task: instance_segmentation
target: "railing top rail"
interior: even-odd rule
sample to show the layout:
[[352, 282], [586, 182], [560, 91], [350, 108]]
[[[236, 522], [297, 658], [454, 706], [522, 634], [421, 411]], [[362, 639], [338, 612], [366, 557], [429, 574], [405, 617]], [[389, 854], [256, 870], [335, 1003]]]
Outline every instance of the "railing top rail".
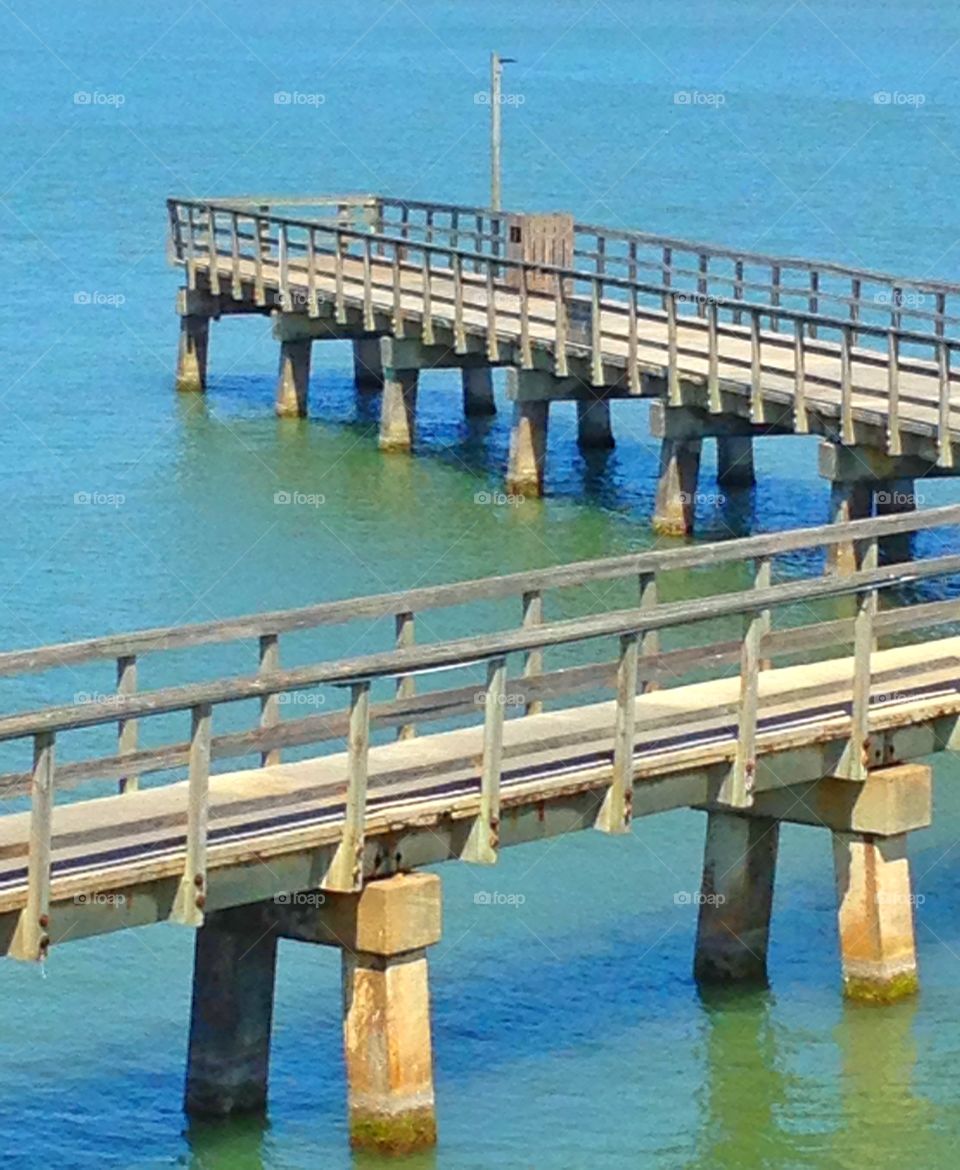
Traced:
[[316, 604], [311, 606], [241, 616], [181, 626], [162, 627], [0, 653], [0, 677], [40, 671], [92, 661], [291, 632], [333, 624], [517, 596], [526, 592], [563, 588], [637, 574], [689, 569], [817, 549], [844, 542], [960, 525], [960, 505], [949, 505], [914, 512], [826, 525], [666, 549], [657, 549], [527, 571]]
[[960, 573], [960, 554], [919, 561], [907, 567], [900, 565], [858, 571], [845, 578], [829, 577], [806, 578], [766, 587], [718, 594], [646, 608], [633, 608], [418, 646], [398, 649], [260, 675], [227, 678], [114, 697], [95, 703], [62, 705], [0, 718], [0, 741], [101, 725], [124, 719], [186, 711], [201, 704], [210, 705], [246, 700], [318, 685], [341, 685], [467, 666], [516, 653], [607, 637], [706, 621], [799, 602], [810, 602], [905, 584], [932, 577]]
[[[960, 293], [960, 283], [933, 278], [913, 277], [821, 259], [751, 251], [705, 241], [628, 229], [620, 229], [574, 221], [574, 233], [643, 244], [752, 264], [825, 273], [908, 289], [922, 289], [936, 293]], [[192, 203], [199, 206], [223, 206], [227, 203], [271, 203], [278, 206], [318, 203], [368, 200], [369, 204], [471, 214], [503, 219], [524, 213], [478, 206], [396, 198], [372, 194], [368, 196], [328, 197], [301, 200], [293, 198], [222, 200], [170, 199], [169, 203]], [[617, 258], [609, 257], [611, 264]]]

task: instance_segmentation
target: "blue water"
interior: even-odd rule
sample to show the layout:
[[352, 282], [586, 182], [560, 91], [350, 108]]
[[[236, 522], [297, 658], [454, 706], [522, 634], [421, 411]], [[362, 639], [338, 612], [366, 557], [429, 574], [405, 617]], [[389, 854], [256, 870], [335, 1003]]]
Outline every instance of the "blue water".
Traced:
[[[348, 349], [316, 346], [309, 422], [277, 426], [270, 406], [277, 351], [263, 320], [214, 325], [207, 401], [178, 401], [172, 391], [177, 277], [164, 265], [165, 196], [375, 190], [415, 198], [484, 203], [487, 181], [485, 89], [490, 48], [519, 59], [505, 71], [505, 204], [572, 211], [583, 220], [957, 279], [960, 271], [955, 191], [960, 170], [960, 14], [941, 0], [916, 6], [861, 0], [660, 4], [585, 2], [267, 4], [181, 0], [173, 4], [0, 0], [0, 245], [3, 257], [0, 493], [3, 509], [0, 643], [17, 647], [147, 625], [196, 620], [645, 547], [657, 456], [640, 404], [615, 406], [616, 451], [604, 461], [577, 454], [572, 409], [560, 406], [551, 425], [547, 500], [514, 508], [476, 504], [475, 493], [501, 484], [508, 413], [485, 427], [464, 425], [452, 405], [453, 372], [424, 376], [417, 458], [385, 460], [376, 450], [374, 414], [353, 397]], [[703, 822], [692, 812], [639, 821], [626, 841], [586, 834], [509, 852], [495, 871], [445, 866], [446, 928], [432, 965], [440, 1148], [402, 1165], [442, 1170], [799, 1167], [937, 1167], [953, 1163], [960, 1122], [956, 1092], [960, 872], [955, 834], [957, 766], [937, 761], [937, 824], [913, 843], [922, 997], [885, 1012], [844, 1007], [839, 995], [829, 841], [813, 829], [784, 832], [771, 958], [772, 992], [703, 1003], [690, 977], [694, 910], [674, 898], [698, 883]], [[0, 1153], [5, 1167], [304, 1169], [382, 1166], [347, 1151], [336, 954], [289, 945], [282, 951], [269, 1122], [187, 1129], [180, 1110], [191, 966], [190, 932], [158, 926], [58, 948], [46, 973], [10, 963], [0, 967]], [[713, 536], [826, 520], [827, 492], [815, 473], [815, 439], [768, 439], [758, 443], [759, 490], [734, 506], [700, 505], [698, 531]], [[276, 508], [276, 489], [325, 494], [323, 509]], [[475, 906], [478, 889], [523, 894], [522, 906]], [[38, 676], [14, 696], [19, 707], [54, 697]], [[957, 498], [950, 481], [922, 488], [925, 505]], [[75, 504], [82, 492], [115, 497], [112, 504]]]

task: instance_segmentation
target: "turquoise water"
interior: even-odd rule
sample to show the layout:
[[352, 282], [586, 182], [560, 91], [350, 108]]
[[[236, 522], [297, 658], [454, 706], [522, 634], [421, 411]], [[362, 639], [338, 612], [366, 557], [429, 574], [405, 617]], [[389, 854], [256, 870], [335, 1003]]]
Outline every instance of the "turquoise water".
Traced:
[[[645, 547], [656, 457], [641, 405], [615, 406], [616, 452], [587, 462], [575, 452], [573, 411], [559, 407], [551, 426], [547, 500], [517, 508], [476, 504], [475, 493], [501, 485], [508, 417], [467, 427], [451, 403], [455, 374], [424, 376], [417, 459], [380, 457], [372, 409], [354, 402], [348, 349], [316, 346], [309, 421], [278, 425], [270, 415], [276, 349], [262, 320], [214, 325], [207, 401], [177, 401], [172, 391], [176, 276], [164, 266], [165, 196], [372, 189], [417, 198], [484, 202], [487, 54], [492, 47], [519, 59], [505, 74], [505, 139], [505, 203], [538, 209], [565, 208], [588, 220], [957, 279], [960, 265], [954, 195], [960, 166], [959, 16], [940, 0], [915, 8], [884, 2], [626, 4], [622, 2], [256, 4], [182, 0], [169, 5], [0, 2], [0, 240], [3, 252], [0, 496], [3, 506], [0, 642], [16, 647], [140, 626], [196, 620]], [[956, 763], [937, 762], [937, 824], [913, 843], [923, 995], [884, 1013], [844, 1007], [839, 996], [829, 845], [822, 832], [785, 831], [771, 954], [772, 992], [704, 1003], [690, 979], [694, 910], [673, 900], [698, 882], [703, 822], [691, 812], [640, 822], [623, 842], [584, 835], [509, 852], [494, 872], [445, 866], [446, 930], [432, 967], [440, 1148], [410, 1167], [575, 1170], [582, 1168], [935, 1167], [953, 1163], [960, 1123], [956, 1091], [960, 873], [954, 832]], [[0, 966], [0, 1147], [6, 1167], [336, 1168], [353, 1164], [346, 1150], [336, 955], [287, 944], [281, 959], [269, 1123], [187, 1129], [180, 1108], [193, 941], [187, 931], [158, 927], [60, 948], [47, 969]], [[827, 491], [815, 474], [815, 440], [761, 441], [756, 494], [697, 514], [702, 535], [773, 529], [827, 519]], [[277, 508], [277, 489], [324, 494], [323, 508]], [[475, 906], [478, 889], [524, 894], [522, 906]], [[47, 680], [32, 679], [14, 696], [19, 707], [51, 699]], [[923, 491], [928, 505], [957, 498], [944, 482]], [[115, 497], [112, 504], [75, 504], [77, 492]], [[679, 105], [677, 92], [723, 96]], [[278, 105], [277, 92], [319, 96]]]

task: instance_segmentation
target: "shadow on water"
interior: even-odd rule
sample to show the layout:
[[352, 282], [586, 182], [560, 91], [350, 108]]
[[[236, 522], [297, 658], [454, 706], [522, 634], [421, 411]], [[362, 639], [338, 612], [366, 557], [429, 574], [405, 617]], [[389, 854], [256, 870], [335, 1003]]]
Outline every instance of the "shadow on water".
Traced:
[[263, 1170], [271, 1164], [268, 1146], [270, 1123], [264, 1115], [252, 1115], [224, 1120], [190, 1120], [183, 1134], [190, 1154], [184, 1163], [191, 1170]]

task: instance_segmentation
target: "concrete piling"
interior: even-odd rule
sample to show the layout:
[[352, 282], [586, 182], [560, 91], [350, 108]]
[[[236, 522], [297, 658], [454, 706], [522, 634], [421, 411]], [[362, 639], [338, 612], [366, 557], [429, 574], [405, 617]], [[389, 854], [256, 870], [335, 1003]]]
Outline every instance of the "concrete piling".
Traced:
[[176, 391], [187, 393], [203, 392], [206, 388], [208, 346], [209, 340], [209, 317], [189, 314], [181, 315], [176, 374]]
[[283, 339], [281, 343], [275, 410], [277, 417], [305, 417], [307, 412], [311, 351], [311, 340], [307, 338]]
[[208, 914], [204, 925], [197, 929], [185, 1101], [186, 1112], [200, 1116], [225, 1116], [235, 1113], [262, 1110], [266, 1107], [276, 961], [277, 936], [246, 915], [243, 909]]
[[546, 400], [531, 400], [521, 399], [514, 402], [514, 417], [510, 440], [507, 485], [508, 492], [523, 496], [538, 497], [543, 494], [544, 482], [544, 471], [550, 403]]
[[416, 406], [418, 383], [418, 371], [414, 369], [400, 370], [385, 366], [380, 421], [379, 444], [381, 450], [387, 452], [409, 452], [414, 444], [416, 421]]
[[[835, 524], [844, 524], [854, 520], [869, 517], [871, 510], [871, 492], [869, 484], [862, 482], [840, 482], [834, 481], [831, 485], [831, 518]], [[834, 544], [827, 551], [827, 571], [843, 576], [851, 574], [858, 569], [858, 553], [853, 541]]]
[[683, 536], [693, 533], [696, 496], [701, 456], [702, 440], [698, 439], [664, 437], [661, 441], [660, 466], [653, 521], [654, 532], [662, 535]]
[[717, 810], [708, 813], [694, 968], [696, 981], [707, 984], [750, 983], [765, 985], [767, 981], [767, 952], [779, 834], [779, 822], [773, 819], [748, 816]]

